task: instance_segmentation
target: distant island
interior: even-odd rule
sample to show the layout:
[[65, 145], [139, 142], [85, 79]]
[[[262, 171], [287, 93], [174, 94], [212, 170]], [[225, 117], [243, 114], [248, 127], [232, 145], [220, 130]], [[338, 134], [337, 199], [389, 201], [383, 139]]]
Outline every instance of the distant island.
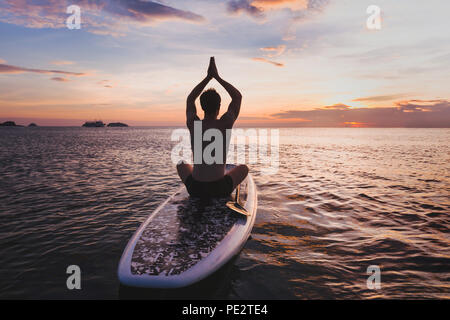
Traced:
[[124, 123], [118, 122], [114, 123], [110, 123], [106, 126], [111, 127], [128, 127], [128, 125]]
[[30, 127], [37, 127], [37, 124], [33, 123], [31, 123], [27, 126]]
[[101, 121], [88, 121], [86, 122], [81, 126], [86, 127], [105, 127], [105, 124]]
[[13, 127], [23, 127], [22, 125], [18, 125], [13, 121], [5, 121], [7, 122], [0, 123], [0, 126]]
[[[101, 121], [86, 121], [83, 125], [83, 127], [104, 127], [107, 125]], [[110, 123], [106, 126], [109, 127], [128, 127], [128, 125], [124, 123], [118, 122], [113, 122], [115, 123]]]

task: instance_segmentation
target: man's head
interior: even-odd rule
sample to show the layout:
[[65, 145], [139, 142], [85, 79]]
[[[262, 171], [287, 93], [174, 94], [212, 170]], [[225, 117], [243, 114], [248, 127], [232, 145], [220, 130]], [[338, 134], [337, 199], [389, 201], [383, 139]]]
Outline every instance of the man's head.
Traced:
[[214, 88], [210, 88], [202, 93], [200, 97], [200, 100], [201, 106], [205, 113], [205, 117], [206, 115], [213, 116], [217, 116], [219, 112], [221, 100], [221, 98]]

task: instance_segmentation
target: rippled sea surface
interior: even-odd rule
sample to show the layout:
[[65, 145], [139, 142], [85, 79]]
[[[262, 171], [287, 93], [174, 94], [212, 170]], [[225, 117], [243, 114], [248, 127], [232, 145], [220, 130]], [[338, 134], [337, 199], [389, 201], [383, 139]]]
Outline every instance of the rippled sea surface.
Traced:
[[[252, 236], [223, 279], [225, 289], [216, 294], [204, 293], [211, 298], [286, 299], [450, 298], [450, 143], [450, 129], [280, 129], [279, 171], [277, 175], [263, 175], [259, 164], [250, 165], [258, 190], [258, 212]], [[0, 298], [118, 298], [120, 293], [116, 270], [122, 252], [133, 233], [152, 211], [180, 185], [170, 155], [175, 143], [170, 140], [172, 129], [142, 128], [0, 128]], [[66, 287], [66, 267], [73, 264], [79, 265], [82, 271], [82, 290], [69, 292]], [[371, 291], [367, 286], [367, 267], [375, 264], [381, 268], [381, 289]]]

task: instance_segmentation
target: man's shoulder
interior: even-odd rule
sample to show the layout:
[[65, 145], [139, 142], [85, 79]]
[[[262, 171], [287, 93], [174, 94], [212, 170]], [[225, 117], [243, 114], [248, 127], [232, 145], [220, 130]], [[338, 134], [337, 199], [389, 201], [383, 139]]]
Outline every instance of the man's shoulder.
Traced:
[[199, 117], [196, 114], [195, 116], [187, 118], [187, 119], [186, 123], [188, 128], [190, 129], [194, 127], [194, 123], [197, 121], [201, 121]]
[[219, 120], [222, 126], [226, 128], [232, 128], [233, 125], [236, 119], [233, 113], [229, 111], [227, 111], [221, 116], [220, 120]]

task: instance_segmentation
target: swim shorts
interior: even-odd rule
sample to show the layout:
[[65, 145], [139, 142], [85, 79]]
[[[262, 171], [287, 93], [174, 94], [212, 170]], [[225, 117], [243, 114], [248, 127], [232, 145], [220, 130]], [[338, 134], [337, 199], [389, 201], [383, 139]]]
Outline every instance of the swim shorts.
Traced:
[[232, 193], [233, 189], [233, 182], [231, 176], [227, 175], [220, 179], [215, 181], [209, 182], [198, 181], [193, 178], [191, 174], [186, 178], [185, 183], [186, 188], [191, 197], [224, 197], [228, 196]]

